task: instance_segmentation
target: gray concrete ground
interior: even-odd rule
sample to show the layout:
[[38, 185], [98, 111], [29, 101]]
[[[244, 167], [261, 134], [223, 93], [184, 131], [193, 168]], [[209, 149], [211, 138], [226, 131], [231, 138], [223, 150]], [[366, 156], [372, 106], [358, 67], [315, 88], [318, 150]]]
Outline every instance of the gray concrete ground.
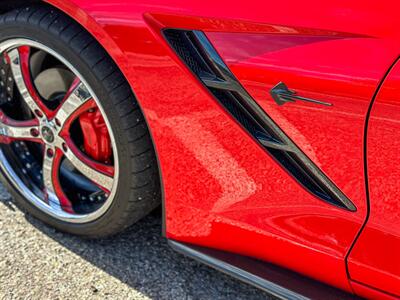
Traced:
[[56, 231], [18, 210], [7, 192], [0, 184], [0, 299], [146, 299], [269, 299], [267, 295], [260, 291], [172, 251], [160, 235], [160, 212], [155, 212], [119, 236], [104, 240], [90, 241]]

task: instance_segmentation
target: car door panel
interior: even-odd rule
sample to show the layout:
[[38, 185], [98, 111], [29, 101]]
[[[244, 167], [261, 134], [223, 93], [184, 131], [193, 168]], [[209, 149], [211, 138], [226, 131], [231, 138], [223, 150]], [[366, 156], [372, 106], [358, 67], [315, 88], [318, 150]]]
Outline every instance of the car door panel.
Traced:
[[350, 277], [357, 282], [386, 291], [400, 297], [400, 202], [400, 168], [398, 162], [398, 155], [400, 147], [400, 65], [398, 61], [391, 70], [378, 93], [372, 108], [368, 125], [367, 142], [367, 163], [369, 184], [370, 212], [368, 220], [349, 257], [348, 261]]

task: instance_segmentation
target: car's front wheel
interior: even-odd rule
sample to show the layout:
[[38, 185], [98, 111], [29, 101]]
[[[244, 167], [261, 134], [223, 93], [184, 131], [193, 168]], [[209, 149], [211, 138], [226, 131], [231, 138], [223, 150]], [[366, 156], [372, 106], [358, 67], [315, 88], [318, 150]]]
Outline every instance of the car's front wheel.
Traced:
[[153, 146], [143, 115], [125, 79], [112, 60], [99, 44], [78, 24], [62, 13], [48, 6], [28, 7], [10, 12], [0, 18], [0, 167], [2, 178], [12, 193], [18, 204], [43, 221], [63, 231], [93, 237], [106, 236], [120, 231], [141, 218], [157, 206], [160, 201], [159, 175]]

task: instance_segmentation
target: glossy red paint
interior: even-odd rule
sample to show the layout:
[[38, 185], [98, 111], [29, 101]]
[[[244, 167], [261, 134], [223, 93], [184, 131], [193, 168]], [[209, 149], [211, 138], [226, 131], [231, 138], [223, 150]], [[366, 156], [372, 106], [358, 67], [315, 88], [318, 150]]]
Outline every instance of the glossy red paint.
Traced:
[[[143, 109], [152, 133], [159, 159], [163, 182], [166, 213], [166, 233], [168, 238], [239, 253], [276, 263], [346, 290], [352, 291], [346, 271], [345, 258], [367, 215], [367, 202], [363, 180], [363, 130], [368, 106], [379, 81], [396, 57], [400, 46], [399, 20], [397, 13], [398, 2], [387, 0], [384, 5], [378, 1], [298, 1], [288, 0], [269, 2], [252, 0], [235, 6], [227, 2], [164, 0], [122, 2], [106, 0], [47, 0], [53, 5], [68, 13], [91, 32], [112, 56], [130, 83]], [[161, 29], [170, 27], [204, 30], [239, 79], [257, 101], [291, 137], [347, 195], [357, 206], [357, 212], [351, 213], [325, 203], [308, 193], [267, 155], [216, 102], [180, 61], [161, 36]], [[268, 95], [268, 89], [281, 80], [304, 96], [332, 102], [334, 107], [325, 108], [299, 103], [276, 107]]]
[[100, 161], [105, 163], [109, 163], [111, 158], [112, 152], [111, 141], [104, 118], [103, 118], [101, 113], [98, 109], [94, 109], [96, 110], [83, 113], [79, 118], [79, 122], [81, 126], [84, 137], [84, 148], [87, 155], [88, 155], [97, 161]]
[[396, 296], [385, 293], [386, 292], [379, 291], [375, 289], [353, 281], [351, 281], [352, 288], [354, 292], [358, 295], [367, 299], [371, 299], [390, 300], [395, 300], [399, 298]]
[[[379, 40], [362, 37], [319, 32], [319, 35], [278, 35], [223, 33], [207, 33], [210, 39], [230, 68], [248, 91], [284, 131], [354, 203], [359, 211], [353, 215], [353, 221], [362, 222], [366, 214], [366, 203], [363, 152], [364, 126], [369, 105], [378, 84], [397, 54], [397, 48], [393, 48]], [[278, 106], [268, 92], [281, 81], [301, 96], [330, 103], [333, 106], [324, 106], [300, 101]], [[349, 233], [348, 240], [350, 244], [354, 234]], [[377, 58], [370, 61], [371, 56]]]
[[378, 94], [372, 109], [368, 129], [367, 157], [369, 181], [370, 205], [370, 214], [368, 222], [352, 252], [349, 258], [349, 269], [351, 278], [357, 281], [388, 292], [400, 298], [400, 260], [399, 256], [400, 250], [400, 202], [400, 170], [397, 163], [400, 146], [400, 63], [397, 63], [389, 74]]

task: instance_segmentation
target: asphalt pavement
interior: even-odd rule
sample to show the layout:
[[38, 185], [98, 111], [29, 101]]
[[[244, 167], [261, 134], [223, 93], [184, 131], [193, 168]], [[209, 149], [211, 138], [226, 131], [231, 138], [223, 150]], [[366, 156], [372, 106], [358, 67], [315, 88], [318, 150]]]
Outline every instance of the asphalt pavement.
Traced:
[[23, 214], [14, 204], [12, 198], [0, 184], [0, 299], [117, 299], [251, 299], [273, 299], [261, 291], [183, 256], [170, 249], [165, 240], [160, 236], [161, 228], [161, 214], [159, 209], [118, 236], [101, 240], [87, 240], [60, 232], [47, 226], [28, 215]]

